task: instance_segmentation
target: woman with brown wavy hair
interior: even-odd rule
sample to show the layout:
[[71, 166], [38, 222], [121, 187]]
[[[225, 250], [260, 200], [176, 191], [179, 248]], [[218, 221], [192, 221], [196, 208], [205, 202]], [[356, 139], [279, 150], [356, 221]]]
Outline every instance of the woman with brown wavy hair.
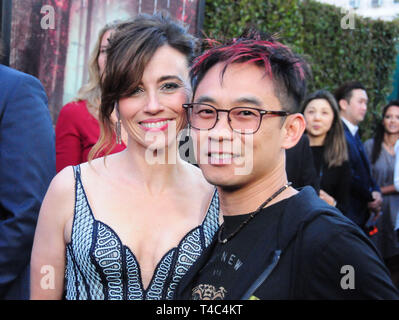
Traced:
[[[119, 22], [114, 22], [104, 26], [99, 33], [98, 38], [89, 60], [89, 77], [88, 81], [79, 91], [75, 101], [66, 104], [61, 110], [57, 120], [56, 129], [56, 166], [57, 172], [70, 165], [76, 165], [88, 161], [88, 157], [89, 153], [98, 140], [100, 135], [99, 112], [101, 101], [101, 77], [105, 69], [106, 57], [106, 51], [109, 39]], [[109, 151], [109, 153], [114, 153], [122, 151], [126, 148], [126, 134], [121, 128], [123, 137], [119, 143], [114, 145]], [[117, 121], [114, 114], [111, 121]], [[105, 153], [97, 155], [102, 157]], [[113, 140], [116, 139], [114, 134]]]
[[306, 132], [309, 138], [309, 143], [312, 150], [315, 167], [317, 172], [320, 177], [320, 198], [324, 200], [329, 204], [333, 206], [337, 206], [341, 212], [345, 213], [348, 199], [350, 184], [350, 170], [346, 142], [343, 127], [339, 115], [339, 111], [337, 103], [333, 95], [329, 92], [325, 90], [319, 90], [306, 97], [302, 105], [302, 109], [306, 122]]
[[[210, 244], [219, 224], [219, 205], [215, 188], [207, 183], [199, 169], [181, 159], [178, 152], [178, 132], [187, 126], [182, 104], [191, 100], [189, 69], [195, 50], [195, 40], [181, 25], [162, 15], [140, 15], [132, 21], [120, 25], [112, 36], [108, 50], [106, 68], [103, 80], [100, 119], [103, 131], [100, 141], [93, 152], [104, 150], [114, 143], [112, 139], [114, 131], [120, 140], [120, 123], [125, 127], [128, 137], [127, 148], [122, 152], [106, 156], [78, 166], [65, 168], [54, 179], [42, 205], [32, 253], [31, 270], [32, 299], [62, 298], [71, 299], [171, 299], [180, 280], [206, 247]], [[42, 266], [52, 266], [55, 274], [53, 291], [42, 287]], [[115, 126], [111, 119], [113, 111], [117, 114], [118, 121]]]

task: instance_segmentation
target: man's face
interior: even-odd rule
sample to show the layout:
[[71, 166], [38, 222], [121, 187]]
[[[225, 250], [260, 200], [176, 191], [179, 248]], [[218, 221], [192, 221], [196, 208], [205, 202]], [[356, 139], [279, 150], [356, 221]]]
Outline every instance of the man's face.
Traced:
[[350, 98], [349, 102], [344, 101], [344, 103], [340, 105], [344, 112], [343, 114], [345, 118], [353, 124], [357, 125], [364, 120], [367, 110], [368, 97], [366, 91], [362, 89], [354, 89]]
[[[196, 153], [197, 161], [207, 180], [214, 185], [229, 189], [236, 189], [263, 179], [274, 172], [277, 166], [285, 166], [284, 158], [286, 153], [282, 147], [283, 135], [282, 125], [285, 118], [274, 116], [264, 115], [258, 131], [253, 134], [242, 134], [234, 131], [230, 128], [226, 112], [220, 112], [216, 125], [211, 130], [202, 130], [192, 129], [193, 140], [196, 145]], [[228, 66], [222, 79], [222, 70], [225, 63], [218, 63], [207, 72], [198, 86], [194, 98], [194, 103], [205, 103], [213, 106], [217, 109], [229, 110], [235, 107], [246, 107], [272, 111], [282, 111], [282, 105], [276, 96], [272, 80], [265, 74], [263, 69], [253, 64], [234, 63]]]

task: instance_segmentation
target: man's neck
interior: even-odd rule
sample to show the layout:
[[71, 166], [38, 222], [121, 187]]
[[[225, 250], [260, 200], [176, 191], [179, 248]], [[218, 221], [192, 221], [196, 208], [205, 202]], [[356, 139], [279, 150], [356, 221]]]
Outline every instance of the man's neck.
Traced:
[[[223, 215], [231, 216], [245, 214], [253, 212], [267, 199], [282, 187], [287, 184], [287, 181], [285, 171], [279, 175], [271, 175], [233, 191], [219, 187], [217, 188], [219, 193], [221, 209]], [[282, 192], [267, 205], [268, 206], [290, 197], [298, 193], [294, 188], [288, 188]]]
[[350, 121], [345, 118], [345, 116], [341, 115], [341, 118], [342, 120], [346, 125], [353, 136], [355, 136], [355, 135], [358, 130], [358, 125], [354, 124]]

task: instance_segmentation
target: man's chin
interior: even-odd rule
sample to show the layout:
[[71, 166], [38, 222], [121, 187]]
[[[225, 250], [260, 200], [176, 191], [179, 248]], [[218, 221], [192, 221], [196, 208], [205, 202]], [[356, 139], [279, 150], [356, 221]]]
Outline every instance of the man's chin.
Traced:
[[238, 182], [232, 181], [232, 179], [226, 179], [226, 177], [219, 178], [213, 177], [207, 177], [205, 174], [205, 179], [211, 184], [227, 192], [233, 192], [243, 187], [243, 184]]

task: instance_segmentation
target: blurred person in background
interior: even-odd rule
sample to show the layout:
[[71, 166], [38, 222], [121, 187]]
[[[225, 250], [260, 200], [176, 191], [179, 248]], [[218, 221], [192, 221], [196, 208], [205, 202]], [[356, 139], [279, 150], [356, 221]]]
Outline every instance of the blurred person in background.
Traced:
[[41, 204], [51, 180], [55, 174], [55, 142], [54, 131], [47, 103], [47, 97], [41, 82], [36, 78], [0, 64], [0, 300], [9, 299], [16, 300], [29, 298], [29, 263], [35, 229]]
[[338, 208], [344, 214], [347, 210], [350, 187], [350, 170], [346, 142], [343, 127], [340, 119], [338, 106], [333, 95], [329, 92], [325, 90], [319, 90], [308, 95], [303, 102], [301, 111], [304, 115], [306, 122], [306, 132], [309, 139], [310, 145], [317, 174], [320, 178], [320, 191], [319, 196], [330, 205]]
[[376, 216], [381, 212], [382, 198], [380, 189], [372, 175], [369, 160], [359, 134], [359, 125], [364, 119], [367, 111], [368, 97], [365, 87], [360, 82], [352, 81], [343, 84], [333, 93], [340, 108], [340, 116], [343, 124], [348, 150], [349, 160], [351, 171], [351, 188], [349, 194], [348, 210], [344, 214], [362, 228], [368, 233], [366, 224], [370, 217], [371, 212]]
[[320, 190], [320, 177], [317, 173], [314, 164], [312, 151], [310, 147], [309, 139], [307, 135], [303, 134], [301, 138], [297, 144], [293, 147], [286, 150], [286, 170], [288, 179], [292, 184], [292, 188], [299, 189], [308, 185], [313, 187], [318, 194]]
[[379, 185], [383, 196], [382, 211], [382, 215], [377, 222], [378, 233], [374, 237], [374, 241], [381, 253], [391, 273], [392, 279], [395, 285], [399, 288], [399, 243], [395, 229], [399, 208], [399, 192], [395, 189], [394, 182], [395, 152], [394, 147], [399, 137], [399, 101], [391, 101], [383, 108], [382, 115], [382, 120], [378, 122], [373, 138], [366, 141], [364, 145], [371, 164], [371, 169], [373, 177]]
[[[105, 26], [100, 32], [89, 62], [89, 81], [79, 91], [76, 101], [71, 102], [67, 104], [61, 109], [56, 126], [56, 162], [57, 172], [68, 166], [87, 162], [89, 153], [98, 140], [100, 135], [99, 110], [101, 102], [101, 92], [100, 85], [106, 62], [106, 50], [109, 43], [109, 39], [119, 22], [115, 22]], [[121, 127], [122, 132], [120, 141], [116, 141], [116, 136], [112, 139], [116, 142], [111, 148], [110, 154], [122, 151], [126, 148], [126, 135], [125, 130]], [[116, 116], [112, 113], [112, 119], [115, 124]], [[104, 153], [97, 156], [104, 156]]]

